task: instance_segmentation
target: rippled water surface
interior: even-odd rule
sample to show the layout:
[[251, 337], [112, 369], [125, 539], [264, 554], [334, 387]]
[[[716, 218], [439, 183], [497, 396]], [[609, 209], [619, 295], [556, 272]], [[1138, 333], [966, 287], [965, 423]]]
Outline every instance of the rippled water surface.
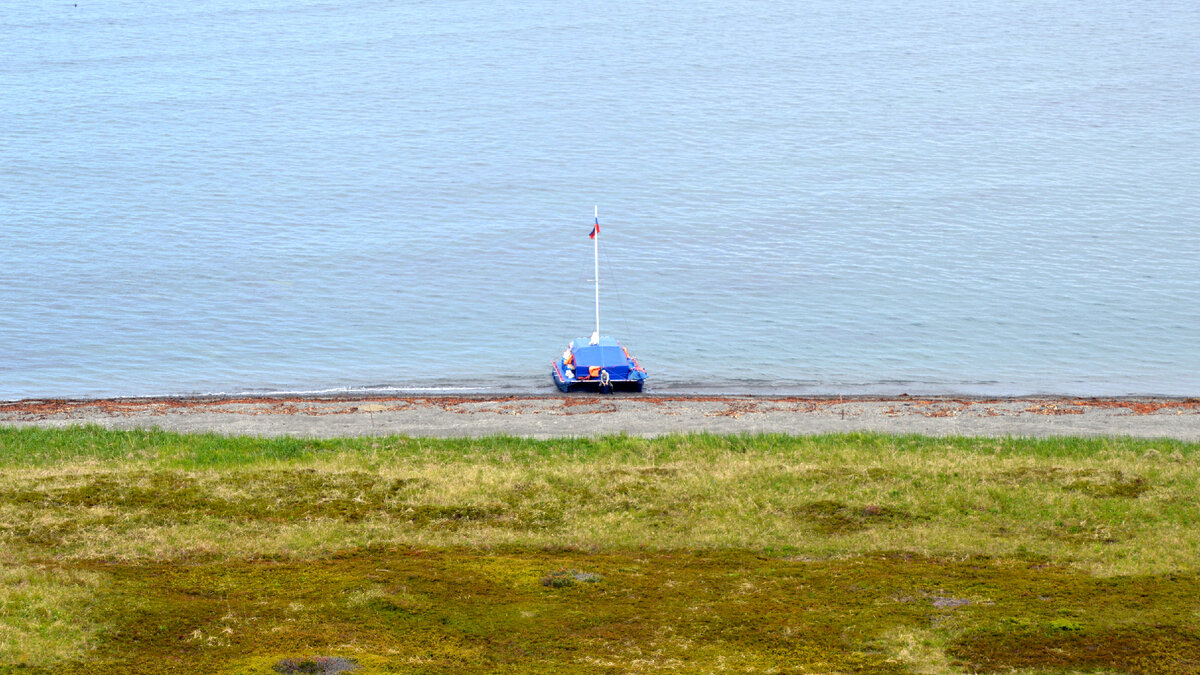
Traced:
[[361, 388], [551, 391], [549, 361], [570, 339], [592, 331], [591, 207], [600, 205], [603, 330], [620, 338], [651, 372], [650, 390], [1022, 394], [1200, 394], [1200, 6], [1193, 2], [740, 2], [524, 3], [278, 0], [150, 3], [109, 1], [7, 4], [0, 16], [0, 398]]

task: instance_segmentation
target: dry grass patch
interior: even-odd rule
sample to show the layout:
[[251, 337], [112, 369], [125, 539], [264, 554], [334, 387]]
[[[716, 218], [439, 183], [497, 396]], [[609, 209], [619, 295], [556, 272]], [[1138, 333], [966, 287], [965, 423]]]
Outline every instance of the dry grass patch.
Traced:
[[1055, 559], [1109, 575], [1189, 569], [1200, 556], [1200, 508], [1194, 499], [1200, 479], [1193, 445], [1150, 453], [1146, 441], [1086, 440], [941, 439], [855, 435], [820, 438], [699, 436], [562, 440], [493, 439], [495, 454], [487, 454], [488, 440], [351, 439], [328, 446], [284, 445], [295, 457], [285, 460], [267, 439], [229, 439], [231, 447], [213, 450], [223, 461], [215, 465], [200, 454], [212, 441], [203, 436], [189, 449], [189, 437], [85, 432], [89, 444], [107, 439], [133, 450], [134, 460], [96, 460], [110, 451], [93, 448], [81, 463], [65, 462], [48, 469], [34, 452], [26, 461], [0, 451], [13, 465], [0, 476], [0, 539], [25, 556], [83, 559], [164, 560], [216, 556], [326, 556], [348, 548], [377, 545], [501, 547], [562, 545], [601, 549], [669, 549], [693, 547], [779, 551], [800, 555], [859, 554], [881, 549], [967, 555], [983, 551]]
[[49, 666], [62, 661], [81, 658], [95, 644], [97, 627], [93, 612], [89, 611], [101, 583], [101, 575], [90, 571], [58, 567], [3, 564], [0, 568], [0, 664], [32, 666]]

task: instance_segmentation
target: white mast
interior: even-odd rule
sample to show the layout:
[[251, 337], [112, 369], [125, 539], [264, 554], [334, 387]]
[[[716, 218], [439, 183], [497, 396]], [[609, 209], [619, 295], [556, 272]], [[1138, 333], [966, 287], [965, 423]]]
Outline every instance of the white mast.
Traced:
[[596, 328], [590, 340], [590, 344], [598, 344], [600, 333], [599, 281], [598, 264], [598, 242], [599, 238], [598, 223], [598, 205], [594, 206], [595, 228], [593, 232], [594, 250], [594, 269], [595, 291], [595, 306]]

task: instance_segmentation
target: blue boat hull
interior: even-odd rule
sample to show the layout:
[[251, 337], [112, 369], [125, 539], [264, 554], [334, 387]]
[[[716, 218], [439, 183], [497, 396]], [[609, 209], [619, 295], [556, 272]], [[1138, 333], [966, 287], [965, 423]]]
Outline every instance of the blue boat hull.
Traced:
[[565, 353], [552, 363], [552, 378], [557, 388], [564, 393], [575, 391], [591, 391], [601, 393], [611, 393], [617, 391], [642, 392], [647, 375], [635, 359], [613, 338], [605, 336], [596, 344], [589, 344], [587, 337], [572, 342]]
[[[633, 380], [611, 380], [606, 388], [598, 380], [570, 381], [565, 381], [557, 370], [552, 370], [552, 378], [557, 388], [564, 393], [576, 391], [587, 391], [599, 393], [612, 393], [616, 391], [643, 392], [645, 379]], [[561, 367], [561, 361], [554, 364]]]

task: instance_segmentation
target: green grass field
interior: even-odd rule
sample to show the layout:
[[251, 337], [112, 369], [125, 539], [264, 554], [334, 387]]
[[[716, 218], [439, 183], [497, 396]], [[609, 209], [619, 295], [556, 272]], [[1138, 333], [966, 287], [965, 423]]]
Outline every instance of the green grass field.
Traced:
[[0, 430], [0, 672], [274, 673], [279, 672], [447, 673], [470, 672], [855, 672], [1200, 673], [1200, 445], [1170, 441], [1065, 438], [1044, 440], [866, 435], [609, 437], [597, 439], [266, 439], [99, 430]]

